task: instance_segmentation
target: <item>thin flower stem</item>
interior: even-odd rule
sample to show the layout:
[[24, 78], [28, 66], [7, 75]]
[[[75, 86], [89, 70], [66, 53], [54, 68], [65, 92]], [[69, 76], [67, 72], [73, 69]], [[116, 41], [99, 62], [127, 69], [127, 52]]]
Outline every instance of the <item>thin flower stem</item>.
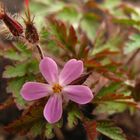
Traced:
[[40, 46], [38, 45], [36, 45], [37, 48], [41, 58], [42, 60], [44, 57], [44, 55], [42, 50]]

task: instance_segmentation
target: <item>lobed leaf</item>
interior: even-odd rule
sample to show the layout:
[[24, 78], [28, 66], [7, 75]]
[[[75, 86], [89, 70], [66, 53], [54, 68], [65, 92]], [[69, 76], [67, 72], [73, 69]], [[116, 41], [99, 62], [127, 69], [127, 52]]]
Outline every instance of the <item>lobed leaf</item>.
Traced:
[[18, 106], [18, 107], [23, 108], [24, 107], [26, 102], [24, 100], [20, 94], [20, 91], [23, 84], [24, 84], [26, 80], [23, 76], [22, 78], [18, 78], [11, 80], [8, 82], [7, 91], [8, 93], [12, 93], [12, 94], [15, 99], [16, 103]]
[[120, 128], [116, 126], [115, 125], [113, 122], [102, 120], [103, 121], [98, 121], [97, 124], [97, 131], [105, 135], [113, 140], [126, 140], [126, 137], [121, 128]]
[[97, 130], [96, 129], [97, 125], [96, 121], [84, 121], [84, 127], [87, 133], [87, 135], [89, 139], [90, 140], [96, 140], [97, 134]]
[[26, 63], [24, 64], [19, 64], [15, 66], [7, 66], [5, 67], [5, 71], [3, 73], [3, 78], [10, 78], [21, 77], [25, 75], [26, 73], [27, 68], [27, 64]]
[[77, 123], [77, 119], [80, 119], [81, 117], [81, 112], [75, 107], [74, 107], [68, 112], [68, 116], [67, 119], [69, 128], [73, 128]]
[[108, 101], [112, 101], [125, 100], [132, 99], [132, 96], [128, 96], [123, 94], [117, 93], [111, 93], [113, 94], [108, 94], [103, 96], [99, 96], [95, 97], [94, 102], [101, 102], [102, 103]]
[[76, 32], [73, 26], [71, 25], [69, 29], [69, 33], [67, 39], [68, 44], [72, 47], [76, 47], [75, 46], [77, 42], [77, 37]]
[[45, 136], [49, 139], [51, 139], [55, 136], [53, 130], [53, 126], [51, 124], [47, 123], [45, 127]]
[[[16, 120], [8, 125], [8, 126], [5, 127], [5, 130], [10, 131], [12, 133], [20, 133], [24, 134], [28, 132], [31, 128], [32, 130], [36, 128], [36, 125], [38, 125], [39, 122], [39, 124], [41, 123], [42, 125], [38, 128], [36, 129], [40, 129], [38, 130], [34, 130], [34, 132], [36, 131], [40, 132], [39, 131], [41, 132], [42, 128], [42, 126], [46, 126], [43, 124], [46, 123], [46, 122], [43, 118], [43, 114], [44, 102], [40, 103], [36, 103], [31, 106], [18, 120]], [[34, 126], [35, 128], [33, 128]]]
[[140, 35], [138, 34], [134, 34], [130, 36], [130, 42], [129, 40], [126, 44], [126, 48], [125, 46], [124, 51], [127, 55], [127, 53], [130, 53], [139, 48], [140, 48]]
[[119, 83], [115, 82], [117, 83], [114, 82], [109, 85], [110, 86], [104, 87], [102, 88], [97, 95], [97, 97], [103, 96], [109, 94], [116, 93], [114, 92], [120, 88], [122, 83]]

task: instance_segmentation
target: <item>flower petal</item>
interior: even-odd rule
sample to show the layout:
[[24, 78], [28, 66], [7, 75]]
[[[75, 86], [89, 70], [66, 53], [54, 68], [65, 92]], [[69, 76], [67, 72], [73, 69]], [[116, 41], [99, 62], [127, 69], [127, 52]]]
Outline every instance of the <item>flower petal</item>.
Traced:
[[53, 83], [57, 82], [58, 80], [58, 69], [57, 65], [54, 60], [48, 57], [45, 57], [45, 58], [41, 60], [39, 67], [40, 67], [40, 70], [42, 74], [48, 83], [52, 84]]
[[48, 95], [51, 91], [51, 89], [49, 85], [41, 83], [35, 82], [28, 82], [24, 84], [21, 90], [21, 95], [25, 100], [30, 101], [34, 100], [39, 99]]
[[63, 91], [63, 95], [64, 93], [66, 97], [67, 95], [67, 99], [68, 98], [73, 101], [79, 104], [84, 104], [88, 103], [93, 99], [93, 95], [91, 90], [87, 86], [79, 85], [72, 85], [64, 87]]
[[66, 63], [59, 76], [59, 80], [60, 84], [65, 85], [69, 84], [70, 83], [76, 79], [82, 74], [83, 70], [83, 62], [80, 60], [77, 61], [76, 59], [72, 59], [70, 60]]
[[62, 115], [62, 97], [59, 95], [54, 95], [50, 97], [44, 109], [44, 116], [49, 123], [54, 123], [60, 120], [60, 119]]

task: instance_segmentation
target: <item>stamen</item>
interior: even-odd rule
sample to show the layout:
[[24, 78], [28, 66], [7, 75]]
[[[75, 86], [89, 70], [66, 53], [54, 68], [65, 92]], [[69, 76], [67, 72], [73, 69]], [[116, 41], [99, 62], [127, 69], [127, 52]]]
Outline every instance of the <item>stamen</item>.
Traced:
[[54, 84], [52, 88], [54, 93], [61, 93], [62, 89], [62, 88], [63, 87], [58, 84]]

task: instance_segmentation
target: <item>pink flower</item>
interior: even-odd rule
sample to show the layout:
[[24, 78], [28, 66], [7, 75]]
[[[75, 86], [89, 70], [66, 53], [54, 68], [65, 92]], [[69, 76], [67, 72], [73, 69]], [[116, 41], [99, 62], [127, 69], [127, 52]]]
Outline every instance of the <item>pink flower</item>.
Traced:
[[41, 60], [39, 67], [42, 74], [48, 83], [48, 84], [36, 82], [28, 82], [24, 84], [21, 90], [21, 94], [24, 99], [28, 101], [32, 101], [38, 99], [48, 96], [50, 96], [46, 105], [45, 104], [44, 112], [44, 116], [49, 123], [54, 123], [61, 119], [62, 113], [62, 106], [63, 100], [67, 100], [66, 101], [70, 100], [75, 102], [79, 104], [85, 104], [89, 102], [93, 99], [93, 95], [91, 90], [87, 86], [81, 85], [69, 85], [71, 82], [78, 78], [79, 78], [83, 71], [83, 62], [80, 60], [72, 59], [67, 62], [64, 67], [60, 73], [58, 71], [58, 67], [54, 60], [48, 57], [45, 57], [45, 58]]

